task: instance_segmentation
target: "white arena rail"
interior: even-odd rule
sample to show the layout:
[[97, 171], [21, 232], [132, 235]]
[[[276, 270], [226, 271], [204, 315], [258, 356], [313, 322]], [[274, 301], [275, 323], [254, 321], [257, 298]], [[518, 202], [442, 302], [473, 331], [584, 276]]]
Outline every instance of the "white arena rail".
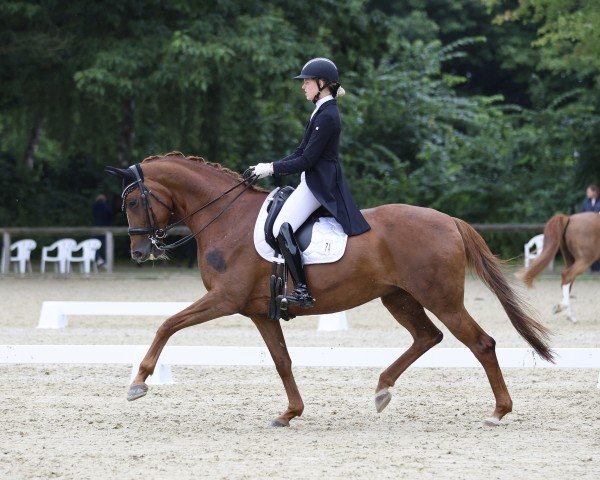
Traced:
[[[193, 302], [130, 302], [108, 301], [43, 301], [37, 328], [42, 329], [54, 329], [68, 327], [68, 315], [95, 316], [163, 316], [167, 317], [175, 314], [188, 307]], [[318, 330], [325, 331], [331, 331], [348, 330], [348, 325], [345, 312], [339, 312], [334, 314], [322, 315], [319, 318]]]
[[[137, 367], [149, 347], [142, 345], [0, 345], [0, 364], [133, 364], [132, 375], [137, 374]], [[162, 352], [155, 373], [149, 383], [173, 383], [170, 365], [237, 366], [274, 366], [266, 347], [168, 346]], [[386, 367], [404, 352], [406, 348], [360, 348], [318, 347], [291, 347], [289, 351], [295, 367]], [[496, 352], [500, 365], [505, 368], [600, 368], [600, 348], [556, 348], [556, 364], [543, 361], [531, 348], [497, 348]], [[467, 348], [433, 348], [415, 362], [412, 367], [439, 368], [461, 368], [482, 367]]]

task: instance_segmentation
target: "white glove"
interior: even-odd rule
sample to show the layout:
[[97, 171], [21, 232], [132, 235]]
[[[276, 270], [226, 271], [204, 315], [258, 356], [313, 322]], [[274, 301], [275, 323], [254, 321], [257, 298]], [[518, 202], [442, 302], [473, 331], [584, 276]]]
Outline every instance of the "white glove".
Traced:
[[256, 165], [251, 167], [250, 167], [253, 171], [255, 175], [257, 175], [259, 179], [262, 178], [273, 175], [273, 164], [271, 163], [260, 163]]

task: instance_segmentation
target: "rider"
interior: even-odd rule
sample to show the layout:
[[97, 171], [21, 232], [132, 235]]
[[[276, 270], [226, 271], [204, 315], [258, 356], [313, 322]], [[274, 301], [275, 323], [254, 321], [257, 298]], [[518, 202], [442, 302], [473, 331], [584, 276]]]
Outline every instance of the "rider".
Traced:
[[303, 80], [302, 87], [306, 97], [316, 105], [305, 131], [303, 140], [299, 146], [292, 154], [272, 163], [259, 163], [251, 168], [260, 179], [270, 175], [282, 176], [290, 174], [301, 173], [301, 182], [283, 206], [274, 223], [273, 231], [294, 282], [295, 288], [291, 295], [286, 297], [289, 303], [305, 308], [313, 307], [314, 301], [308, 288], [301, 257], [301, 252], [297, 244], [294, 233], [316, 209], [322, 206], [340, 223], [345, 233], [350, 236], [361, 234], [371, 229], [353, 199], [338, 161], [338, 152], [341, 130], [341, 121], [335, 97], [344, 95], [344, 90], [340, 85], [337, 67], [331, 60], [324, 58], [314, 58], [306, 63], [298, 76], [293, 78]]

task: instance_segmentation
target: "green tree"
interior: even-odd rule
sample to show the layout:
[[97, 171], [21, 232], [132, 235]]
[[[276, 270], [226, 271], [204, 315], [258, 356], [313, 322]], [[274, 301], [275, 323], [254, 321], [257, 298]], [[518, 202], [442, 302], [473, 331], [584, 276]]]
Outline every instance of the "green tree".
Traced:
[[[538, 36], [531, 44], [540, 52], [540, 60], [535, 65], [537, 74], [530, 83], [530, 91], [535, 103], [542, 107], [567, 98], [573, 105], [573, 110], [586, 113], [583, 117], [587, 120], [575, 134], [574, 150], [578, 160], [575, 166], [578, 186], [582, 186], [592, 181], [600, 182], [600, 127], [598, 116], [600, 105], [600, 2], [583, 2], [576, 0], [519, 0], [518, 4], [507, 8], [501, 0], [483, 0], [492, 12], [496, 12], [495, 23], [503, 27], [513, 28], [515, 24], [536, 25]], [[578, 93], [573, 97], [572, 92]]]
[[[582, 56], [586, 71], [567, 61], [570, 57], [552, 29], [537, 31], [567, 12], [577, 18], [574, 1], [563, 11], [531, 15], [528, 21], [493, 23], [494, 16], [506, 10], [507, 19], [520, 6], [515, 0], [497, 1], [489, 12], [480, 0], [411, 0], [403, 3], [378, 1], [206, 0], [126, 0], [121, 2], [40, 0], [2, 2], [0, 15], [0, 224], [73, 224], [89, 222], [89, 204], [98, 192], [117, 192], [102, 168], [108, 164], [128, 165], [149, 156], [175, 150], [205, 157], [239, 171], [254, 163], [277, 160], [298, 144], [312, 106], [304, 101], [299, 84], [291, 79], [309, 57], [330, 56], [337, 62], [348, 95], [340, 101], [344, 127], [342, 157], [345, 172], [361, 207], [397, 201], [433, 207], [472, 221], [541, 220], [574, 204], [581, 185], [599, 171], [598, 96], [592, 59]], [[588, 54], [594, 46], [580, 34], [571, 55]], [[267, 187], [296, 178], [263, 180]], [[583, 10], [595, 25], [592, 10]]]

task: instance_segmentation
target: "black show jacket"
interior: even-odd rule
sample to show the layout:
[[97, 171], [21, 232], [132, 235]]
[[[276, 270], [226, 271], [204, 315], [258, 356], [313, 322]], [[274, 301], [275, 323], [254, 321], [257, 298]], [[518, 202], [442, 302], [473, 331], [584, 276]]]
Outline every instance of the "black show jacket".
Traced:
[[321, 204], [341, 225], [345, 233], [351, 236], [361, 234], [371, 229], [354, 201], [338, 160], [338, 153], [341, 130], [341, 122], [336, 100], [324, 102], [314, 115], [307, 127], [301, 144], [292, 154], [273, 163], [274, 175], [280, 176], [304, 172], [307, 185], [315, 197]]

